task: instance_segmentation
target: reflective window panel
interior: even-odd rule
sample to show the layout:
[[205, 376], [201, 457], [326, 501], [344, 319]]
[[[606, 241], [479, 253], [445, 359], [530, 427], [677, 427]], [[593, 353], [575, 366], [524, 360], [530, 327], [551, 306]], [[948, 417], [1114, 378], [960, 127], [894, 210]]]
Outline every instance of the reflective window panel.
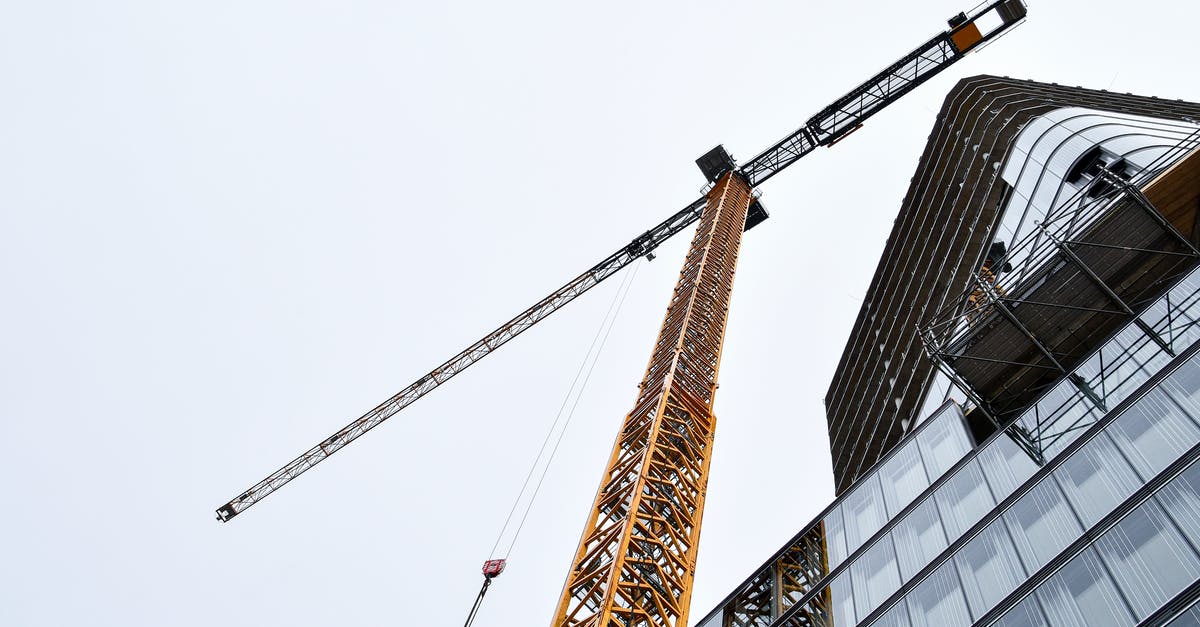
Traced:
[[845, 560], [847, 553], [841, 506], [835, 506], [826, 516], [823, 520], [823, 525], [825, 529], [828, 554], [828, 566], [831, 571]]
[[1200, 576], [1200, 560], [1154, 501], [1149, 501], [1129, 514], [1095, 543], [1095, 549], [1107, 565], [1118, 586], [1124, 591], [1138, 619], [1146, 617]]
[[1144, 480], [1149, 480], [1200, 440], [1200, 430], [1164, 392], [1156, 389], [1140, 399], [1109, 425], [1106, 431], [1118, 446], [1127, 456]]
[[873, 627], [911, 627], [911, 623], [908, 615], [906, 605], [902, 599], [870, 625]]
[[851, 591], [851, 583], [849, 577], [849, 571], [844, 571], [831, 582], [829, 589], [831, 597], [831, 609], [832, 616], [831, 625], [838, 627], [854, 625], [857, 619], [854, 608], [854, 601]]
[[961, 416], [961, 411], [955, 406], [950, 406], [932, 419], [916, 437], [930, 480], [934, 481], [972, 449]]
[[1085, 527], [1090, 527], [1143, 484], [1109, 438], [1101, 433], [1088, 442], [1058, 468], [1053, 473]]
[[1167, 624], [1167, 627], [1200, 627], [1200, 607], [1193, 607], [1183, 613]]
[[1194, 357], [1181, 366], [1164, 380], [1160, 387], [1170, 396], [1194, 419], [1200, 418], [1200, 358]]
[[1049, 623], [1056, 627], [1121, 627], [1135, 624], [1133, 619], [1092, 549], [1087, 549], [1046, 581], [1035, 593], [1043, 608]]
[[863, 478], [855, 489], [846, 497], [841, 506], [845, 525], [847, 548], [849, 552], [855, 551], [885, 524], [888, 519], [884, 504], [877, 474], [872, 474]]
[[952, 563], [947, 561], [911, 591], [906, 597], [909, 608], [909, 612], [913, 627], [943, 627], [966, 626], [971, 624], [970, 615]]
[[902, 577], [906, 581], [916, 574], [948, 545], [934, 499], [929, 497], [895, 526], [890, 534], [894, 540]]
[[1038, 470], [1037, 466], [1026, 452], [1021, 449], [1011, 438], [1003, 436], [993, 440], [977, 455], [997, 502], [1001, 501], [1013, 492]]
[[958, 551], [954, 558], [968, 603], [974, 616], [981, 616], [1020, 584], [1026, 576], [1012, 544], [1002, 524], [992, 523]]
[[881, 485], [889, 514], [895, 515], [931, 484], [924, 469], [916, 441], [911, 440], [896, 451], [892, 458], [882, 465], [878, 473], [881, 481]]
[[854, 561], [850, 568], [856, 611], [859, 616], [866, 616], [900, 587], [900, 578], [891, 536], [885, 535]]
[[1037, 485], [1020, 497], [1006, 512], [1003, 517], [1017, 548], [1019, 554], [1029, 572], [1035, 572], [1068, 545], [1080, 536], [1082, 528], [1053, 477], [1046, 477]]
[[1194, 545], [1200, 546], [1200, 463], [1194, 463], [1160, 490], [1154, 498], [1165, 508], [1174, 522], [1181, 528], [1185, 536], [1191, 540]]
[[940, 487], [935, 495], [948, 538], [952, 541], [961, 535], [974, 524], [995, 505], [990, 491], [976, 460], [971, 460], [968, 464], [959, 469], [956, 474]]
[[999, 627], [1050, 627], [1043, 615], [1036, 597], [1030, 594], [1008, 611], [992, 625]]

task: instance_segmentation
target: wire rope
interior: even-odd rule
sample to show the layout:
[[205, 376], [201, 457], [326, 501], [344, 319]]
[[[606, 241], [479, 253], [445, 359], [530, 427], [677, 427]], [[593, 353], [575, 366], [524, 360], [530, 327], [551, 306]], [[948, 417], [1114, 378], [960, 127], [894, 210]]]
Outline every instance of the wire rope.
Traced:
[[[550, 467], [573, 417], [600, 356], [615, 325], [616, 320], [631, 288], [639, 267], [635, 265], [632, 271], [624, 277], [611, 302], [563, 400], [535, 458], [489, 554], [489, 559], [495, 558], [518, 510], [528, 491], [529, 496], [510, 540], [500, 555], [505, 560], [515, 545], [548, 473]], [[531, 493], [529, 487], [540, 465], [541, 471]]]

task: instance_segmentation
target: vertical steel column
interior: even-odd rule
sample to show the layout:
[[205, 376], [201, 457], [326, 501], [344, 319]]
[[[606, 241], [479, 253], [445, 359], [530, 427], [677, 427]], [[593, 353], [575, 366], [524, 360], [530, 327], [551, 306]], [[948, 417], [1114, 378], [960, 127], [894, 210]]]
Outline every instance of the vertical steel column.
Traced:
[[751, 195], [748, 183], [735, 173], [725, 173], [708, 194], [707, 202], [671, 300], [633, 410], [626, 416], [590, 514], [553, 621], [554, 626], [686, 627], [715, 425], [712, 406], [735, 268]]

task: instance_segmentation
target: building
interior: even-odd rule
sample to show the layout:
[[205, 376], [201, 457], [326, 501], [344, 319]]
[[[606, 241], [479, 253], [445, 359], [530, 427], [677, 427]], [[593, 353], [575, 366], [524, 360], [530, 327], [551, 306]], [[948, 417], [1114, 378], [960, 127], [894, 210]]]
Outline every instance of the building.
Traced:
[[1070, 625], [1200, 624], [1200, 530], [1200, 402], [1200, 108], [1197, 104], [983, 76], [960, 81], [940, 112], [825, 400], [837, 499], [697, 624], [701, 627], [767, 626]]

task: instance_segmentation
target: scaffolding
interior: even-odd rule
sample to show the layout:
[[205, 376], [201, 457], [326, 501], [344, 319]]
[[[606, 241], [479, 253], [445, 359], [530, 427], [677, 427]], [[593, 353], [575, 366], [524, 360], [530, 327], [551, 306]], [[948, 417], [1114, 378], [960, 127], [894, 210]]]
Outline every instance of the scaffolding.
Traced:
[[[1037, 463], [1045, 463], [1049, 451], [1065, 434], [1088, 426], [1110, 408], [1107, 375], [1122, 366], [1104, 362], [1103, 345], [1125, 327], [1133, 328], [1141, 340], [1167, 356], [1175, 355], [1173, 309], [1181, 303], [1167, 301], [1163, 319], [1148, 320], [1142, 313], [1160, 300], [1166, 290], [1200, 262], [1200, 250], [1181, 230], [1194, 230], [1195, 208], [1173, 220], [1151, 197], [1165, 198], [1163, 176], [1177, 164], [1199, 160], [1200, 131], [1174, 145], [1149, 167], [1131, 172], [1124, 163], [1091, 161], [1081, 165], [1077, 191], [1060, 206], [1051, 209], [1032, 232], [974, 274], [966, 289], [935, 316], [933, 324], [919, 330], [926, 352], [937, 367], [969, 400], [968, 420], [978, 442], [1021, 417], [1007, 432]], [[1037, 400], [1053, 392], [1060, 396], [1051, 411], [1039, 412]], [[1034, 407], [1034, 419], [1025, 415]]]

